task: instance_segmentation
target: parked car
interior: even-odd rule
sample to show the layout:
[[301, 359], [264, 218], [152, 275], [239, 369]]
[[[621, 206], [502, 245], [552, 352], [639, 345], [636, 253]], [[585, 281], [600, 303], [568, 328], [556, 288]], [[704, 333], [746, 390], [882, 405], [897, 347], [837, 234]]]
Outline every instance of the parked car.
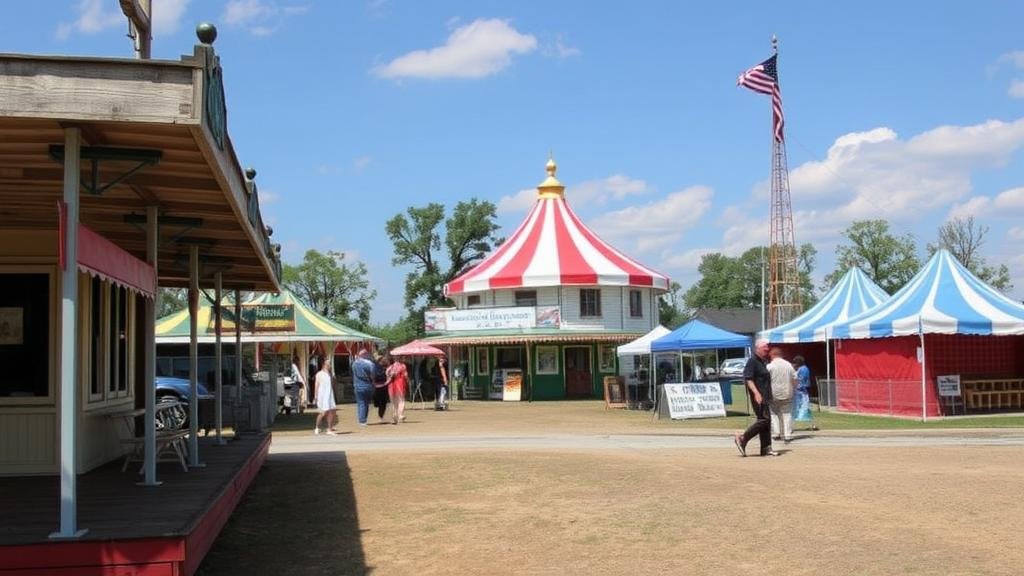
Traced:
[[742, 376], [746, 363], [746, 359], [742, 358], [731, 358], [723, 361], [720, 366], [719, 373], [723, 376], [729, 377], [738, 376]]
[[[158, 400], [167, 399], [176, 399], [183, 402], [189, 402], [191, 398], [191, 388], [189, 379], [165, 376], [157, 376], [155, 381], [156, 391], [156, 396]], [[197, 391], [200, 400], [215, 398], [202, 382], [197, 382]]]

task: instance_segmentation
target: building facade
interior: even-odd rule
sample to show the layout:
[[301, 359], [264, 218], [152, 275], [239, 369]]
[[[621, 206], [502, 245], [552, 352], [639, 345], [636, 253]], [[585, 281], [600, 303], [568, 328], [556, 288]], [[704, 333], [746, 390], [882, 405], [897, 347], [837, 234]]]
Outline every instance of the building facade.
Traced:
[[[669, 279], [623, 254], [586, 227], [566, 202], [564, 186], [555, 177], [557, 165], [549, 159], [546, 179], [539, 185], [537, 201], [519, 228], [481, 263], [444, 286], [446, 295], [455, 303], [455, 308], [430, 310], [425, 317], [426, 342], [450, 348], [453, 375], [463, 383], [463, 396], [496, 399], [540, 399], [593, 398], [601, 395], [603, 378], [618, 374], [616, 346], [648, 332], [658, 324], [658, 297], [668, 289]], [[520, 386], [519, 394], [507, 392], [509, 376]]]

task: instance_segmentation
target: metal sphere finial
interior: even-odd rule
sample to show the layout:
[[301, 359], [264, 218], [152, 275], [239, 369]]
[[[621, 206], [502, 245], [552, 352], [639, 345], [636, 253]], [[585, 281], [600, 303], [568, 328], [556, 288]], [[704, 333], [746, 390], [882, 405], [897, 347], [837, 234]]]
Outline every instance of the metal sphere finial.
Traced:
[[216, 39], [217, 35], [217, 29], [211, 22], [203, 22], [196, 26], [196, 33], [197, 37], [202, 44], [208, 45], [212, 45]]
[[245, 174], [246, 178], [250, 180], [254, 180], [256, 176], [257, 173], [254, 167], [249, 167], [245, 169]]
[[267, 237], [271, 237], [273, 234], [273, 229], [271, 226], [267, 225], [266, 227], [265, 225], [265, 232]]

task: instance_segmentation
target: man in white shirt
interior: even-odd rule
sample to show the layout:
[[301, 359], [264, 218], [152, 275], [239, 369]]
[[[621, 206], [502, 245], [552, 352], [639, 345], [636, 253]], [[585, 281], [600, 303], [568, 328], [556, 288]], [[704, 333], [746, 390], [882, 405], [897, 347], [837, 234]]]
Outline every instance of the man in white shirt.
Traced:
[[796, 371], [790, 362], [784, 359], [780, 348], [774, 346], [769, 353], [771, 360], [767, 366], [771, 379], [772, 398], [769, 403], [771, 414], [771, 432], [774, 439], [782, 438], [787, 445], [792, 439], [792, 418], [793, 396], [796, 383]]

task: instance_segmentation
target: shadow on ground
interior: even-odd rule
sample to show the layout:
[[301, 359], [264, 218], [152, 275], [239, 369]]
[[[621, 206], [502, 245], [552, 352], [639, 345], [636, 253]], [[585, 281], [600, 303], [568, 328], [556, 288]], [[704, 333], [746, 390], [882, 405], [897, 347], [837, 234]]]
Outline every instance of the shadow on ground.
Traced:
[[269, 457], [254, 483], [231, 517], [196, 573], [200, 576], [231, 574], [329, 574], [333, 576], [370, 574], [362, 545], [350, 468], [345, 453], [334, 452], [311, 455], [276, 454]]

